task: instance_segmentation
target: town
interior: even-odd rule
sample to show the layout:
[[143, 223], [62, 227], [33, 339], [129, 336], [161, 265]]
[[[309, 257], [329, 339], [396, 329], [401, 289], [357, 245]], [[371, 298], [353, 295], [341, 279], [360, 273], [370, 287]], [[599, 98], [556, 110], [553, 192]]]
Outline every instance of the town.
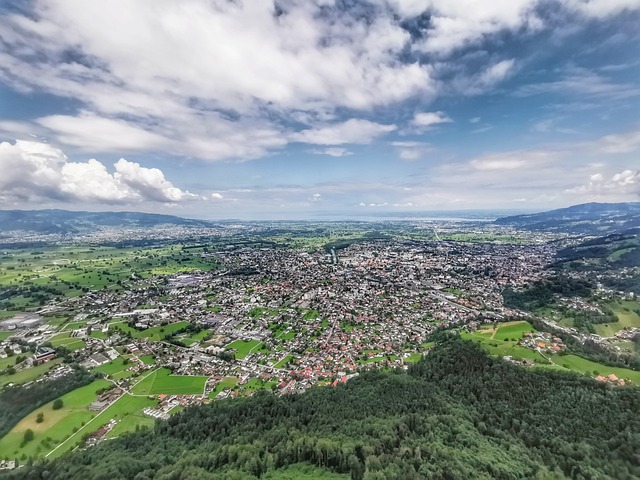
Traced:
[[[16, 314], [0, 323], [0, 361], [3, 368], [2, 385], [48, 381], [69, 373], [73, 364], [95, 373], [102, 389], [84, 408], [91, 416], [49, 450], [42, 444], [30, 453], [53, 457], [81, 443], [91, 445], [122, 433], [136, 425], [151, 425], [155, 419], [166, 419], [190, 405], [255, 394], [264, 389], [279, 395], [301, 393], [312, 386], [336, 387], [368, 369], [407, 369], [430, 351], [434, 332], [459, 331], [482, 344], [499, 338], [503, 341], [501, 357], [524, 366], [562, 367], [557, 359], [567, 346], [553, 334], [524, 328], [532, 314], [504, 306], [502, 291], [508, 286], [517, 288], [545, 278], [558, 246], [548, 242], [549, 235], [526, 234], [527, 241], [516, 242], [394, 239], [348, 241], [338, 246], [316, 247], [316, 239], [302, 247], [271, 247], [237, 244], [217, 232], [213, 244], [199, 238], [197, 243], [170, 247], [201, 268], [176, 268], [175, 272], [144, 275], [134, 271], [116, 290], [109, 284], [69, 297], [59, 297], [31, 311]], [[541, 318], [580, 341], [596, 338], [613, 349], [618, 337], [602, 338]], [[59, 258], [46, 263], [55, 276], [70, 265]], [[564, 300], [579, 309], [599, 308], [581, 299]], [[614, 372], [598, 380], [624, 384]], [[513, 338], [501, 334], [516, 323]], [[619, 295], [602, 287], [601, 297]], [[138, 251], [139, 261], [155, 256]], [[620, 335], [633, 335], [634, 329], [624, 329]], [[136, 402], [123, 408], [130, 398]]]

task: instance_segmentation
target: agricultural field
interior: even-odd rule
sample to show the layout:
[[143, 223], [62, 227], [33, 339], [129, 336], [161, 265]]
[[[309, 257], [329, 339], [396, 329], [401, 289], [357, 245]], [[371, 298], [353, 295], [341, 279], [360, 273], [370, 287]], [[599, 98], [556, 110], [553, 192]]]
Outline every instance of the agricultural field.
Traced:
[[36, 251], [29, 249], [8, 249], [0, 259], [0, 289], [13, 287], [14, 291], [10, 298], [0, 301], [0, 311], [11, 312], [21, 311], [43, 305], [52, 299], [77, 296], [87, 291], [105, 289], [121, 292], [123, 283], [131, 281], [132, 273], [144, 278], [159, 274], [168, 274], [196, 270], [211, 270], [219, 267], [212, 258], [202, 258], [196, 250], [184, 249], [179, 244], [169, 246], [142, 248], [90, 247], [84, 246], [44, 247]]
[[208, 377], [204, 376], [185, 376], [171, 375], [171, 370], [164, 368], [160, 368], [149, 374], [138, 383], [131, 389], [131, 393], [137, 395], [146, 395], [165, 394], [169, 395], [180, 394], [203, 394], [206, 382]]
[[[32, 412], [24, 418], [6, 435], [0, 441], [0, 458], [7, 456], [15, 458], [24, 455], [29, 456], [42, 457], [74, 433], [95, 416], [95, 412], [91, 412], [87, 408], [97, 397], [96, 392], [100, 389], [110, 386], [110, 382], [103, 380], [96, 380], [90, 384], [77, 389], [62, 396], [63, 408], [56, 410], [52, 409], [53, 402], [48, 403]], [[31, 429], [34, 433], [34, 439], [21, 446], [26, 429]], [[36, 422], [36, 418], [40, 412], [44, 415], [41, 423]]]
[[595, 325], [595, 330], [598, 335], [606, 337], [612, 336], [619, 331], [626, 328], [640, 328], [640, 303], [636, 301], [619, 301], [609, 305], [618, 319], [618, 321], [614, 323]]

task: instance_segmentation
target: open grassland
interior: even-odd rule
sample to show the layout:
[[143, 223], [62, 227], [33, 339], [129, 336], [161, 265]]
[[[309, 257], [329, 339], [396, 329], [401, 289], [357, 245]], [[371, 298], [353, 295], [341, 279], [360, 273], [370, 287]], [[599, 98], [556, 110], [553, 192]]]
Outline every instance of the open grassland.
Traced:
[[107, 424], [112, 419], [116, 420], [118, 423], [112, 432], [113, 436], [120, 435], [129, 431], [135, 430], [136, 425], [146, 424], [150, 426], [150, 423], [140, 419], [143, 415], [142, 410], [147, 407], [151, 407], [157, 404], [157, 400], [150, 399], [146, 396], [139, 397], [126, 394], [120, 398], [88, 422], [56, 449], [48, 454], [48, 458], [55, 458], [72, 449], [79, 445], [84, 435], [92, 432]]
[[14, 374], [10, 375], [6, 374], [0, 376], [0, 387], [10, 383], [21, 384], [29, 382], [38, 378], [48, 371], [56, 365], [62, 362], [63, 359], [57, 358], [40, 365], [19, 370]]
[[131, 392], [136, 395], [146, 395], [165, 394], [169, 395], [180, 394], [203, 394], [204, 388], [208, 377], [204, 376], [185, 376], [171, 375], [171, 370], [164, 368], [160, 368], [149, 375], [133, 387]]
[[[110, 382], [103, 380], [96, 380], [90, 384], [72, 391], [62, 396], [63, 408], [56, 410], [52, 409], [53, 402], [48, 403], [32, 412], [23, 419], [6, 435], [0, 441], [0, 458], [8, 457], [12, 458], [21, 457], [22, 455], [40, 457], [45, 455], [79, 429], [97, 414], [86, 409], [97, 398], [96, 391], [109, 386]], [[27, 429], [31, 429], [34, 433], [34, 439], [22, 446], [24, 434]], [[40, 424], [36, 420], [39, 413], [43, 413], [44, 419]]]
[[618, 321], [614, 323], [595, 325], [595, 330], [598, 335], [608, 337], [612, 336], [619, 331], [625, 328], [640, 328], [640, 303], [636, 301], [619, 301], [609, 305], [618, 319]]

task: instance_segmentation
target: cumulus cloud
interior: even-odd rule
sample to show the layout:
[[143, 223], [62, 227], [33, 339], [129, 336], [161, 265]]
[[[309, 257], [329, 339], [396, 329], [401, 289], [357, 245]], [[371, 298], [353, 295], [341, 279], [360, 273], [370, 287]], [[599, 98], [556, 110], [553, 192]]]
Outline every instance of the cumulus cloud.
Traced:
[[568, 193], [583, 195], [614, 196], [626, 195], [631, 194], [640, 196], [640, 171], [625, 170], [606, 178], [603, 174], [599, 173], [591, 175], [588, 182], [584, 185], [567, 190]]
[[103, 164], [94, 159], [83, 162], [70, 162], [62, 151], [46, 143], [27, 141], [17, 141], [13, 144], [8, 142], [0, 142], [0, 170], [4, 173], [0, 178], [0, 198], [5, 202], [36, 199], [43, 200], [100, 202], [109, 203], [138, 203], [143, 201], [170, 203], [200, 198], [195, 195], [174, 186], [159, 169], [143, 167], [136, 163], [121, 159], [114, 165], [115, 171], [112, 175]]
[[59, 142], [88, 151], [159, 151], [212, 160], [257, 158], [287, 143], [291, 120], [331, 117], [336, 109], [363, 111], [400, 102], [417, 95], [429, 99], [437, 87], [429, 65], [400, 59], [412, 37], [392, 14], [382, 9], [372, 18], [317, 2], [295, 1], [277, 5], [268, 1], [229, 2], [222, 0], [177, 3], [167, 0], [131, 2], [116, 0], [109, 4], [88, 0], [35, 0], [28, 16], [5, 12], [0, 23], [0, 34], [6, 47], [0, 51], [0, 80], [22, 91], [42, 90], [81, 102], [83, 111], [77, 114], [49, 116], [38, 120], [38, 125]]
[[367, 144], [377, 137], [393, 131], [398, 128], [394, 125], [386, 125], [360, 119], [351, 119], [342, 123], [328, 126], [304, 130], [291, 135], [290, 137], [291, 141], [322, 145], [361, 144]]

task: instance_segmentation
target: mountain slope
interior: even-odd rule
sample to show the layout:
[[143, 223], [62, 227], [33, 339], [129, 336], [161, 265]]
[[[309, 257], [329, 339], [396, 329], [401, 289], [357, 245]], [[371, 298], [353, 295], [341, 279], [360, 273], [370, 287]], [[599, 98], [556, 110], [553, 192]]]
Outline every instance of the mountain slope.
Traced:
[[109, 227], [113, 228], [150, 227], [161, 225], [167, 225], [201, 227], [211, 226], [210, 222], [199, 220], [187, 219], [175, 216], [134, 212], [97, 212], [54, 210], [0, 210], [0, 232], [17, 230], [42, 234], [71, 234], [89, 231], [93, 229]]
[[12, 479], [101, 479], [124, 478], [169, 480], [183, 478], [218, 479], [282, 478], [282, 470], [302, 464], [314, 464], [319, 476], [328, 469], [354, 479], [489, 478], [637, 478], [640, 474], [640, 461], [634, 453], [640, 451], [640, 415], [640, 390], [632, 387], [616, 388], [577, 375], [541, 370], [527, 370], [487, 356], [475, 345], [448, 337], [407, 373], [366, 373], [336, 388], [324, 387], [310, 390], [301, 395], [275, 396], [266, 392], [247, 399], [221, 401], [202, 407], [190, 408], [166, 422], [158, 422], [154, 430], [141, 432], [4, 475]]
[[601, 203], [589, 203], [538, 213], [505, 217], [497, 219], [495, 223], [499, 225], [508, 225], [526, 230], [539, 231], [561, 232], [574, 234], [593, 235], [604, 235], [609, 233], [620, 232], [634, 228], [640, 227], [640, 201], [630, 203], [617, 203], [613, 204]]

